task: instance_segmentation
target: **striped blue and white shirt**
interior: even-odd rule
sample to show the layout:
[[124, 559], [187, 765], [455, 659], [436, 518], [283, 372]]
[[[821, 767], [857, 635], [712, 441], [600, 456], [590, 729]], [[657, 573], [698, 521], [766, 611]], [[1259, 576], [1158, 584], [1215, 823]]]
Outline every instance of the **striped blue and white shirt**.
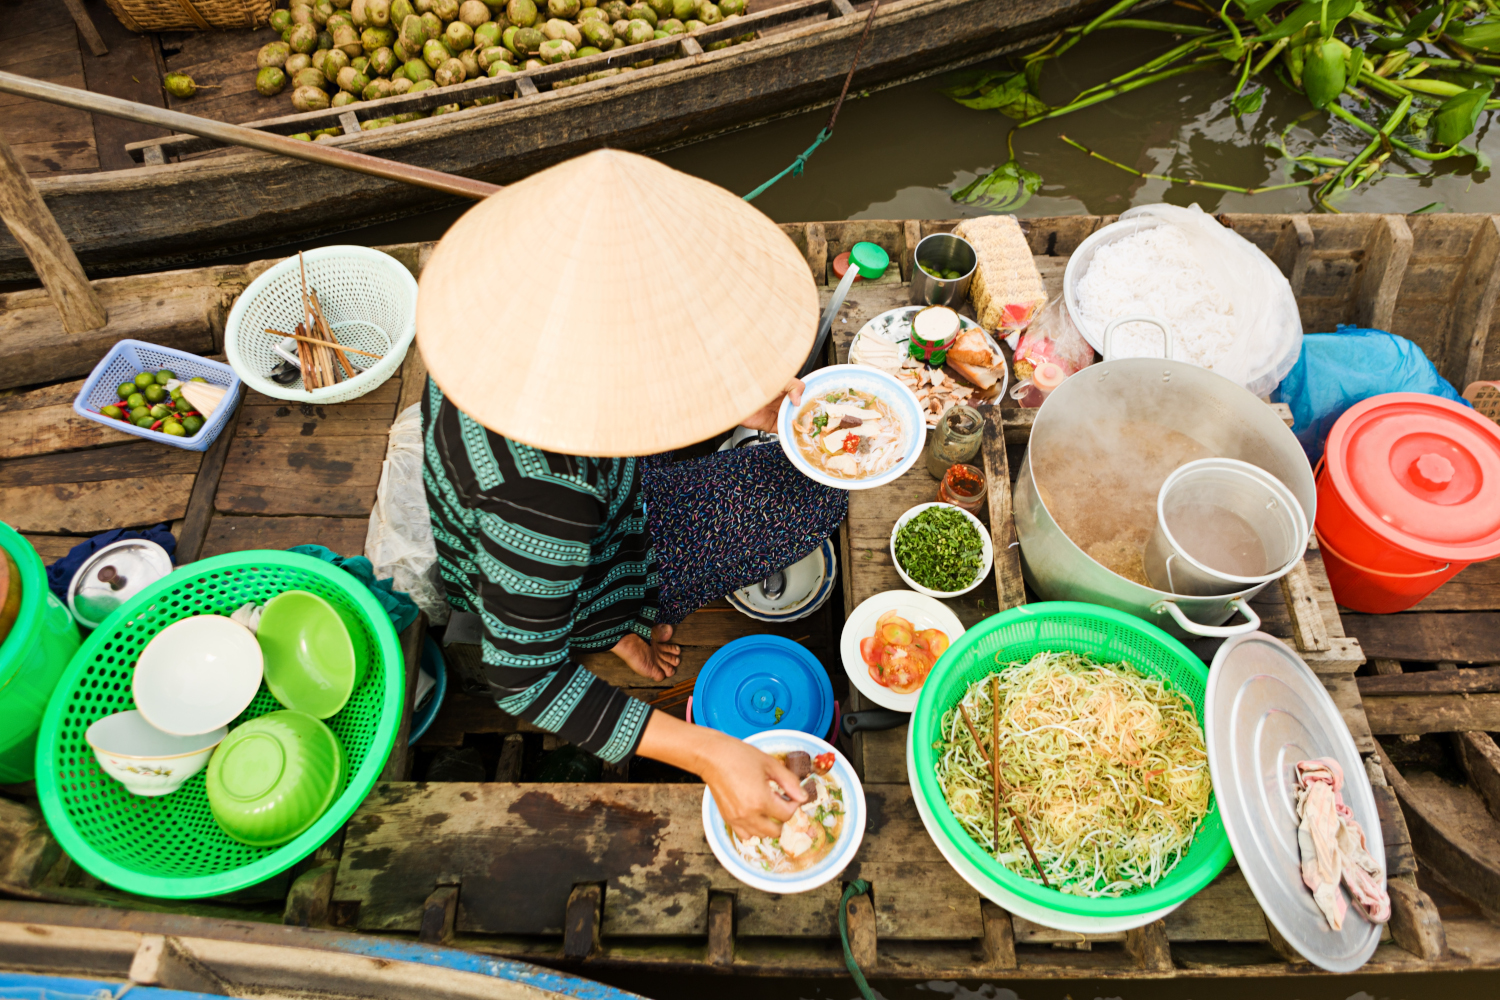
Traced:
[[637, 747], [652, 709], [596, 677], [576, 660], [577, 653], [609, 650], [630, 630], [648, 640], [657, 614], [659, 581], [643, 500], [640, 462], [634, 458], [584, 458], [542, 451], [490, 432], [447, 400], [430, 378], [422, 412], [425, 441], [424, 478], [441, 574], [450, 605], [483, 618], [482, 658], [493, 695], [503, 711], [562, 737], [612, 763], [628, 757]]

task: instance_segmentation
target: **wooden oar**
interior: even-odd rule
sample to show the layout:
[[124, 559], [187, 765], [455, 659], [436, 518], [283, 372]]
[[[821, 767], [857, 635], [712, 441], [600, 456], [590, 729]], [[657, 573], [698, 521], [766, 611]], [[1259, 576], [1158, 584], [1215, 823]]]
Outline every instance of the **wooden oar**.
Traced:
[[388, 160], [322, 143], [309, 142], [229, 123], [217, 121], [0, 71], [0, 91], [78, 110], [130, 120], [211, 139], [231, 145], [255, 149], [436, 190], [446, 194], [481, 200], [500, 190], [498, 185]]

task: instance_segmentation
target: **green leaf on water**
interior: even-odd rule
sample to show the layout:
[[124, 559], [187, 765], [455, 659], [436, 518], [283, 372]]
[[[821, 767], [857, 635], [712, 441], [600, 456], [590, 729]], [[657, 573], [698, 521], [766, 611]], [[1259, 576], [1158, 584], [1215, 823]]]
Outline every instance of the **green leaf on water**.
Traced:
[[952, 200], [998, 212], [1014, 211], [1022, 207], [1041, 186], [1042, 178], [1037, 174], [1022, 167], [1016, 160], [1012, 159], [998, 167], [989, 174], [971, 183], [951, 196]]
[[[1318, 0], [1308, 0], [1281, 20], [1273, 30], [1257, 36], [1257, 41], [1262, 44], [1268, 43], [1293, 34], [1310, 24], [1317, 23], [1321, 25], [1322, 3]], [[1330, 0], [1327, 4], [1327, 18], [1329, 30], [1333, 31], [1336, 25], [1354, 11], [1357, 0]]]
[[1392, 51], [1405, 48], [1431, 26], [1441, 12], [1441, 5], [1431, 5], [1417, 12], [1407, 24], [1405, 30], [1398, 35], [1392, 36], [1384, 36], [1377, 34], [1370, 46], [1380, 51]]
[[1254, 91], [1241, 94], [1231, 100], [1231, 111], [1237, 117], [1254, 113], [1260, 110], [1267, 90], [1266, 86], [1258, 86]]
[[1428, 204], [1409, 213], [1413, 215], [1420, 214], [1427, 214], [1440, 212], [1444, 212], [1447, 210], [1444, 202], [1439, 201]]
[[1492, 89], [1489, 85], [1476, 87], [1450, 98], [1440, 105], [1431, 120], [1436, 144], [1446, 147], [1456, 145], [1472, 134]]
[[1048, 106], [1033, 95], [1027, 88], [1027, 77], [1021, 73], [991, 74], [991, 78], [972, 86], [964, 84], [946, 89], [944, 93], [958, 103], [970, 108], [981, 110], [997, 110], [1009, 117], [1023, 120], [1048, 111]]
[[1246, 18], [1254, 20], [1264, 15], [1283, 0], [1235, 0]]
[[950, 86], [941, 89], [941, 93], [952, 98], [957, 99], [970, 96], [988, 87], [1002, 83], [1017, 75], [1013, 70], [980, 70], [976, 69], [957, 72], [951, 78], [952, 82]]

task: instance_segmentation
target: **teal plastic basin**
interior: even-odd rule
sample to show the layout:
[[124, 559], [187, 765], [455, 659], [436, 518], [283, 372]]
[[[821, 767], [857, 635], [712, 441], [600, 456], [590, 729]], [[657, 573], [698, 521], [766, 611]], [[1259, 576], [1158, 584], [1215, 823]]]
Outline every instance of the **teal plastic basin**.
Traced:
[[70, 659], [81, 645], [80, 633], [66, 606], [48, 589], [45, 568], [34, 548], [10, 526], [0, 521], [0, 544], [19, 567], [22, 600], [15, 626], [0, 646], [0, 783], [26, 782], [34, 778], [37, 735], [48, 701]]

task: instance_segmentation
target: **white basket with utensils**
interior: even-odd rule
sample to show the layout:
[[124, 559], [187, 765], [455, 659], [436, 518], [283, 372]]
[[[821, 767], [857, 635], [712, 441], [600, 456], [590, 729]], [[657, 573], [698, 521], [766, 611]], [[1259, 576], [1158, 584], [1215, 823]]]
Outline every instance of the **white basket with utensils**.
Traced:
[[[384, 252], [358, 246], [327, 246], [287, 258], [261, 275], [239, 296], [228, 317], [225, 334], [226, 359], [248, 387], [274, 398], [318, 403], [334, 403], [352, 400], [378, 387], [398, 370], [414, 337], [418, 284], [404, 265]], [[316, 291], [324, 317], [342, 346], [378, 355], [380, 359], [344, 352], [357, 371], [344, 381], [309, 391], [300, 379], [284, 386], [272, 380], [269, 373], [285, 359], [275, 349], [284, 338], [264, 332], [269, 329], [290, 335], [303, 318], [301, 263], [305, 263], [307, 291]]]

